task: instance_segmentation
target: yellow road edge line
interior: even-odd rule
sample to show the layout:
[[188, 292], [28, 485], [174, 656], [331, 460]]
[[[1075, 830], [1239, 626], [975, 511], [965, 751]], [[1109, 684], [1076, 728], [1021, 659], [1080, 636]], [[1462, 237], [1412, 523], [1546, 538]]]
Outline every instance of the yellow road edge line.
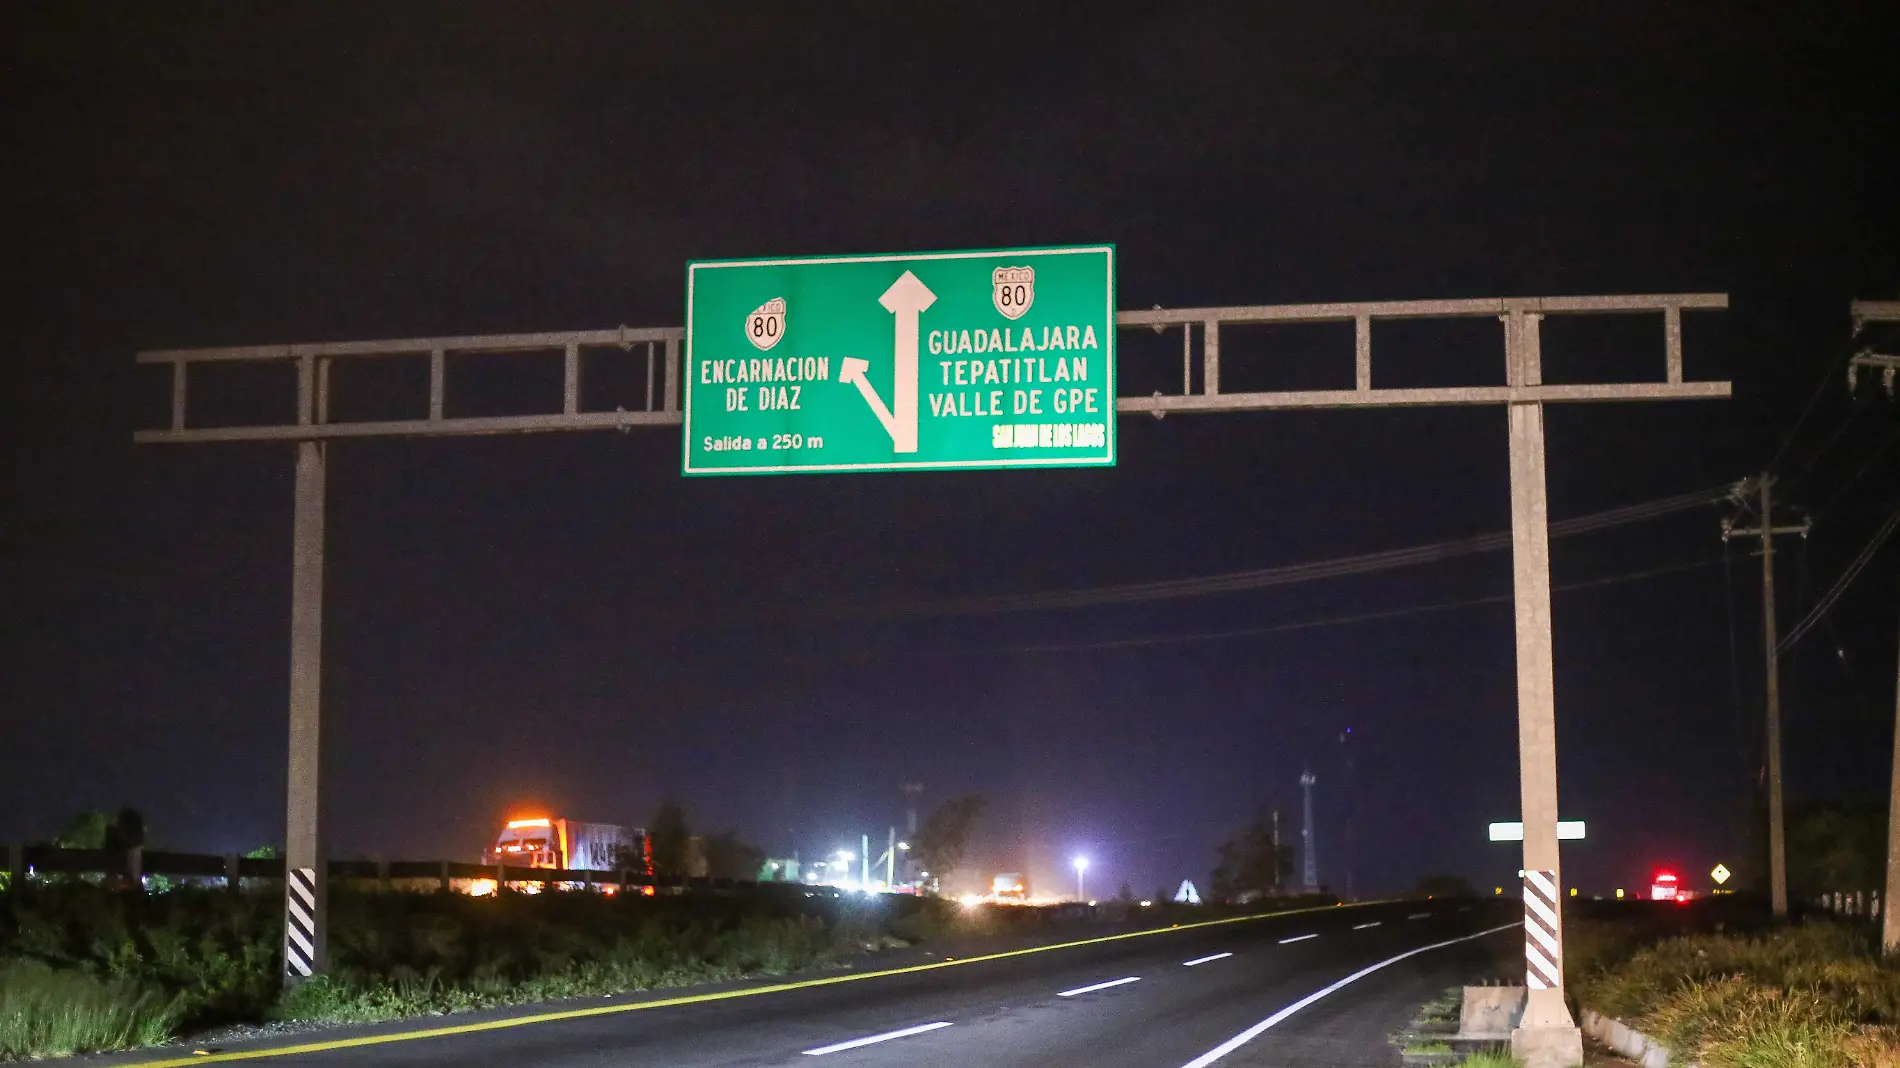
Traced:
[[1390, 904], [1400, 898], [1329, 906], [1319, 906], [1202, 921], [950, 960], [725, 991], [680, 996], [613, 1005], [591, 1006], [459, 1025], [313, 1042], [265, 1049], [193, 1055], [162, 1060], [122, 1062], [113, 1068], [183, 1068], [191, 1065], [303, 1054], [452, 1036], [635, 1011], [720, 1001], [928, 971], [1173, 932], [1335, 909]]

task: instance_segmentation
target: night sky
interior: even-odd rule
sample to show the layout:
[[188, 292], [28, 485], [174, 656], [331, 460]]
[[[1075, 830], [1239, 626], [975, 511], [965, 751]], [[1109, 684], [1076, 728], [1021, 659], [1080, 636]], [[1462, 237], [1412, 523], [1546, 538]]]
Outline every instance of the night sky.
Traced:
[[[689, 258], [1116, 242], [1120, 307], [1723, 290], [1732, 309], [1687, 317], [1688, 377], [1735, 380], [1734, 400], [1549, 410], [1553, 520], [1728, 483], [1771, 464], [1817, 521], [1809, 545], [1783, 547], [1784, 628], [1824, 591], [1893, 505], [1900, 406], [1844, 383], [1849, 301], [1897, 296], [1899, 24], [1890, 5], [1798, 4], [1769, 15], [1728, 4], [1186, 6], [1124, 15], [1097, 4], [833, 5], [823, 18], [791, 5], [123, 5], [9, 4], [0, 21], [6, 235], [0, 556], [0, 841], [44, 837], [79, 808], [139, 805], [163, 846], [221, 852], [282, 840], [292, 460], [288, 445], [133, 446], [132, 432], [165, 420], [166, 372], [133, 364], [137, 349], [680, 324]], [[1504, 413], [1489, 409], [1122, 417], [1113, 470], [682, 479], [677, 431], [332, 445], [326, 643], [329, 838], [335, 854], [474, 859], [501, 817], [529, 809], [639, 823], [671, 792], [701, 829], [733, 827], [778, 855], [827, 851], [902, 821], [901, 782], [925, 783], [924, 806], [973, 790], [993, 799], [971, 870], [1022, 870], [1057, 888], [1080, 852], [1100, 892], [1205, 879], [1216, 844], [1270, 802], [1293, 831], [1303, 762], [1317, 773], [1321, 877], [1368, 894], [1448, 870], [1492, 886], [1515, 874], [1516, 848], [1484, 842], [1485, 822], [1516, 817], [1514, 655], [1509, 605], [1486, 603], [1368, 623], [1142, 646], [1128, 643], [1508, 594], [1509, 554], [1240, 594], [1047, 612], [940, 616], [929, 601], [1219, 574], [1501, 531], [1508, 525]], [[1758, 563], [1737, 544], [1725, 588], [1719, 506], [1553, 544], [1558, 584], [1681, 565], [1708, 565], [1557, 595], [1555, 628], [1562, 814], [1590, 823], [1565, 872], [1588, 893], [1640, 882], [1654, 864], [1742, 866], [1741, 821], [1757, 779], [1761, 682]], [[1788, 780], [1794, 798], [1879, 796], [1891, 743], [1895, 570], [1890, 547], [1788, 661]], [[1378, 329], [1377, 385], [1501, 384], [1500, 327], [1477, 321]], [[1224, 389], [1349, 386], [1350, 329], [1315, 327], [1225, 334]], [[1545, 367], [1554, 382], [1661, 378], [1660, 324], [1547, 322]], [[466, 397], [523, 411], [559, 406], [558, 377], [498, 361], [468, 376]], [[1178, 387], [1178, 341], [1123, 333], [1123, 394]], [[256, 419], [287, 416], [282, 397], [237, 374], [193, 397]], [[346, 382], [366, 406], [414, 404], [413, 382]]]

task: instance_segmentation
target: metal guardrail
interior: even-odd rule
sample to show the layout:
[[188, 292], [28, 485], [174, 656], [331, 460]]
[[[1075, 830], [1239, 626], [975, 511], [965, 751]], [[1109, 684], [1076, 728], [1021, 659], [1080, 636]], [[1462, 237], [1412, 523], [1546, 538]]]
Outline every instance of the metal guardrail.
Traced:
[[1842, 918], [1872, 921], [1880, 919], [1882, 914], [1881, 892], [1877, 891], [1831, 892], [1810, 899], [1809, 903], [1816, 911]]
[[[402, 860], [360, 859], [329, 861], [328, 874], [332, 880], [374, 881], [392, 889], [397, 882], [435, 881], [439, 890], [453, 891], [458, 883], [492, 882], [497, 885], [534, 884], [545, 890], [577, 886], [584, 890], [612, 888], [617, 891], [676, 890], [746, 890], [795, 884], [725, 878], [653, 876], [632, 870], [553, 869], [442, 860]], [[147, 850], [66, 849], [50, 846], [13, 844], [6, 847], [7, 888], [23, 885], [36, 877], [52, 875], [100, 875], [143, 886], [143, 876], [219, 880], [236, 891], [244, 880], [282, 880], [286, 876], [284, 859]]]

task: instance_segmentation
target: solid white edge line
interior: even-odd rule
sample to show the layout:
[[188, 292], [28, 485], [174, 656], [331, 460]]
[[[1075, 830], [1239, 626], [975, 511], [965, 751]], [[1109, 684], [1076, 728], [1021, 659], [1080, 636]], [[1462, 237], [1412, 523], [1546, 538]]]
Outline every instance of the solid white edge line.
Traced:
[[1183, 962], [1183, 966], [1187, 967], [1191, 967], [1221, 959], [1230, 957], [1234, 954], [1230, 951], [1210, 955]]
[[1319, 937], [1316, 933], [1310, 933], [1302, 935], [1279, 940], [1279, 944], [1287, 944], [1311, 939]]
[[1187, 1063], [1183, 1068], [1206, 1068], [1305, 1007], [1362, 978], [1401, 960], [1435, 949], [1488, 936], [1521, 925], [1519, 921], [1472, 934], [1416, 948], [1369, 966], [1342, 979], [1291, 1004], [1204, 1054]]
[[1136, 976], [1130, 976], [1060, 992], [1056, 996], [1066, 998], [1139, 981], [1140, 977]]
[[1366, 929], [1379, 926], [1381, 925], [1382, 921], [1372, 921], [1372, 922], [1356, 925], [1351, 929], [1356, 930]]
[[818, 1056], [906, 1037], [952, 1026], [950, 1021], [934, 1022], [803, 1051], [804, 1056]]

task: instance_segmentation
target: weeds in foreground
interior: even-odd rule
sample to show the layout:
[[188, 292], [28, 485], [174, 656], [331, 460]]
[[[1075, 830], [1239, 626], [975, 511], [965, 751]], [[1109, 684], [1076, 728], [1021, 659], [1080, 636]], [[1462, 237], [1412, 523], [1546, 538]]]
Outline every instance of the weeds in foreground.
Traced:
[[177, 1001], [155, 988], [124, 979], [100, 978], [84, 972], [57, 970], [35, 961], [0, 962], [0, 1061], [132, 1048], [157, 1043], [169, 1037], [177, 1019]]
[[1418, 1023], [1424, 1024], [1453, 1022], [1459, 1019], [1462, 1002], [1462, 988], [1452, 987], [1422, 1005], [1415, 1018]]
[[1628, 1020], [1684, 1058], [1696, 1060], [1708, 1068], [1900, 1068], [1900, 971], [1886, 967], [1852, 928], [1829, 923], [1809, 923], [1757, 937], [1698, 935], [1669, 939], [1637, 951], [1621, 963], [1582, 977], [1576, 987], [1581, 1003]]
[[1455, 1068], [1522, 1068], [1521, 1062], [1507, 1053], [1486, 1051], [1472, 1054], [1459, 1063]]

